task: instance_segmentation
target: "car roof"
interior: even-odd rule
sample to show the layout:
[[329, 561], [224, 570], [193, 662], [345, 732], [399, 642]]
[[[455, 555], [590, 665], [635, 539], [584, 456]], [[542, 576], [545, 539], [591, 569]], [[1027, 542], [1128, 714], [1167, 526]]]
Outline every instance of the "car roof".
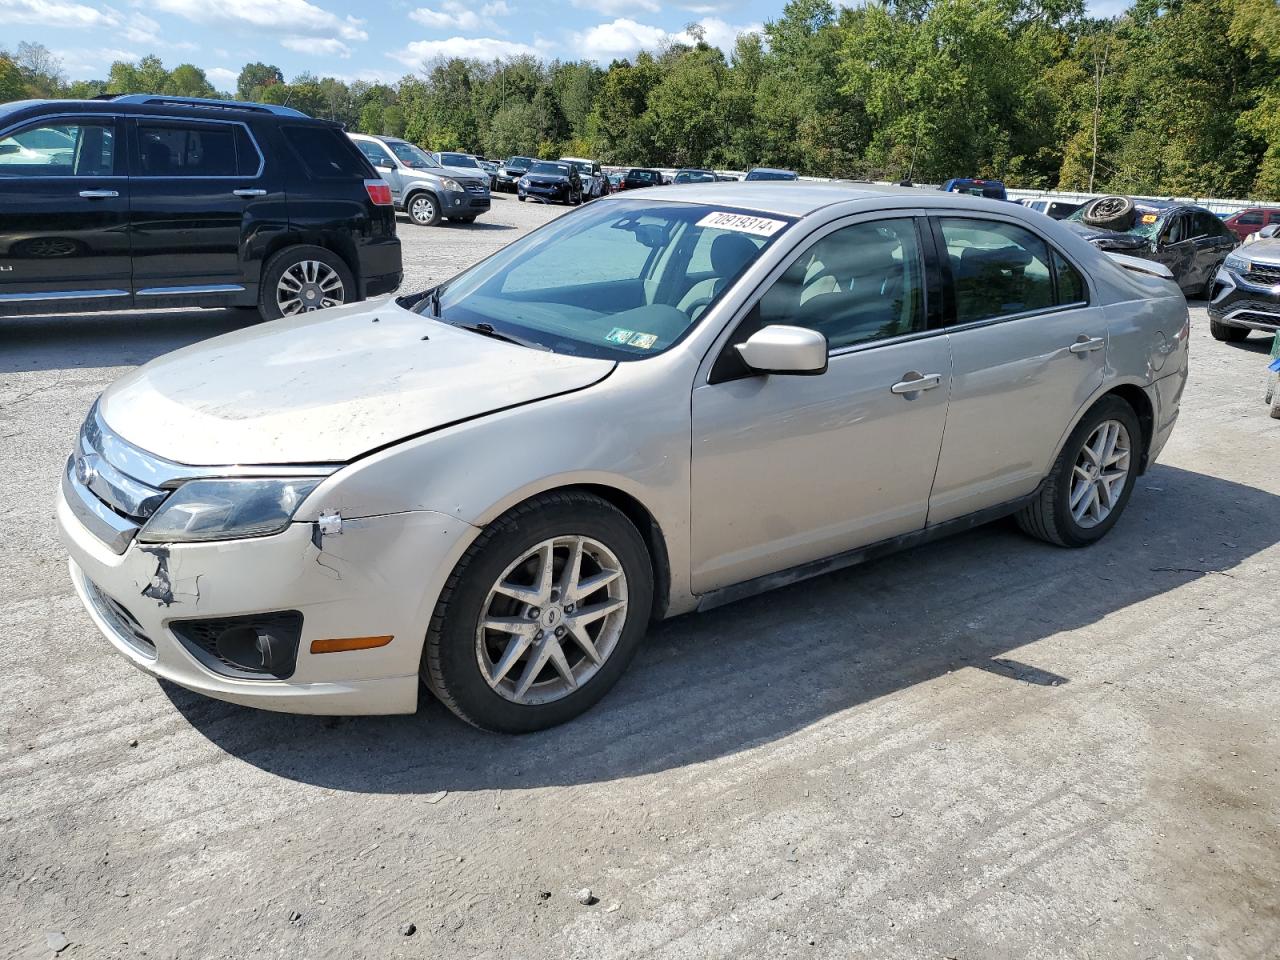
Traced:
[[312, 117], [288, 107], [239, 101], [225, 101], [197, 98], [170, 97], [159, 95], [136, 94], [97, 99], [39, 99], [11, 102], [0, 106], [0, 124], [50, 114], [94, 114], [167, 117], [235, 117], [240, 120], [270, 118], [305, 124], [315, 124], [341, 128], [336, 122]]
[[658, 199], [726, 206], [797, 217], [803, 217], [832, 204], [863, 200], [868, 201], [917, 197], [922, 205], [993, 211], [1019, 206], [1002, 201], [942, 192], [935, 189], [841, 182], [798, 181], [724, 181], [723, 182], [679, 184], [627, 192], [624, 196], [638, 198], [649, 196]]
[[782, 168], [759, 167], [755, 167], [747, 172], [780, 173], [794, 175], [797, 173], [793, 170]]

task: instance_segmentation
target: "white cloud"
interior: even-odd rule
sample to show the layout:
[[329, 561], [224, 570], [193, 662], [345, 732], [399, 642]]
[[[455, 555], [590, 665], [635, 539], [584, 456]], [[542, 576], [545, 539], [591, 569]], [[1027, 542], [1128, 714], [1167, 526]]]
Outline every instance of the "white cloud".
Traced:
[[389, 52], [388, 56], [414, 69], [421, 67], [424, 62], [439, 58], [472, 58], [485, 60], [498, 59], [526, 55], [536, 55], [540, 52], [534, 47], [521, 43], [493, 38], [467, 38], [456, 36], [445, 40], [415, 41], [400, 50]]
[[642, 49], [655, 49], [671, 41], [673, 35], [660, 28], [642, 24], [627, 18], [619, 18], [609, 23], [601, 24], [574, 35], [575, 47], [586, 57], [597, 60], [608, 60], [618, 57], [630, 57]]
[[19, 24], [62, 29], [91, 29], [108, 31], [132, 43], [165, 46], [159, 35], [160, 25], [154, 20], [139, 13], [125, 14], [110, 6], [96, 7], [67, 0], [0, 0], [0, 23]]
[[[686, 31], [673, 33], [626, 18], [619, 18], [609, 23], [601, 24], [573, 35], [574, 47], [585, 57], [603, 62], [616, 58], [633, 56], [641, 50], [654, 50], [673, 43], [693, 44], [694, 40]], [[700, 24], [706, 42], [728, 52], [733, 50], [738, 35], [744, 33], [760, 33], [763, 28], [761, 24], [734, 25], [717, 18], [705, 18]]]
[[324, 37], [335, 35], [343, 40], [360, 41], [369, 39], [362, 20], [349, 16], [344, 18], [304, 0], [188, 0], [151, 0], [153, 10], [168, 12], [198, 23], [219, 23], [236, 26], [285, 30], [290, 34]]
[[235, 91], [239, 75], [237, 71], [221, 67], [213, 67], [205, 70], [206, 76], [213, 85], [220, 90], [226, 90]]
[[651, 12], [655, 13], [660, 11], [661, 7], [657, 0], [571, 0], [573, 6], [590, 10], [599, 14], [613, 16], [640, 11]]
[[281, 46], [292, 51], [304, 54], [313, 54], [327, 56], [334, 56], [344, 59], [351, 58], [351, 49], [345, 43], [335, 38], [322, 38], [303, 36], [290, 36], [281, 40]]
[[443, 0], [437, 9], [423, 7], [413, 10], [409, 15], [412, 20], [430, 28], [444, 30], [477, 31], [487, 26], [492, 30], [503, 34], [507, 32], [491, 22], [491, 18], [511, 15], [515, 11], [503, 0], [492, 0], [480, 7], [478, 12], [465, 3], [458, 0]]
[[50, 51], [61, 61], [63, 70], [71, 80], [100, 79], [106, 75], [107, 69], [113, 61], [123, 61], [135, 63], [141, 59], [141, 54], [128, 50], [109, 48], [63, 48]]
[[483, 5], [481, 9], [481, 13], [486, 16], [507, 16], [512, 14], [516, 11], [506, 3], [505, 0], [493, 0]]

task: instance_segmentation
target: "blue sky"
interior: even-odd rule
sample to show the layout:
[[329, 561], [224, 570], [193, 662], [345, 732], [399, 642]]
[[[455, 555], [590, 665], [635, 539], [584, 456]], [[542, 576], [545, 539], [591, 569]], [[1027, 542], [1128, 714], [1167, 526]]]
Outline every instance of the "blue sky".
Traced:
[[[280, 66], [287, 79], [305, 71], [344, 78], [391, 81], [417, 69], [425, 59], [455, 55], [489, 58], [530, 52], [545, 59], [595, 59], [604, 64], [679, 36], [690, 22], [701, 23], [708, 42], [731, 49], [737, 33], [760, 29], [762, 22], [779, 14], [783, 0], [441, 0], [395, 0], [378, 4], [348, 0], [144, 0], [0, 0], [0, 24], [5, 25], [0, 45], [11, 47], [23, 40], [42, 43], [60, 57], [70, 79], [103, 78], [112, 60], [135, 60], [148, 53], [158, 54], [169, 67], [188, 61], [204, 69], [216, 88], [234, 91], [236, 74], [244, 63], [259, 60]], [[1089, 6], [1100, 15], [1125, 7], [1123, 0], [1095, 0]]]

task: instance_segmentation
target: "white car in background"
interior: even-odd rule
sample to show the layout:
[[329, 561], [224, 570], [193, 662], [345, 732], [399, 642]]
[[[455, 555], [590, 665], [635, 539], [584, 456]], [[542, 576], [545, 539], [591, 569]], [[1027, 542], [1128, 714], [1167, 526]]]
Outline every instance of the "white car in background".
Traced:
[[609, 191], [607, 178], [599, 162], [583, 158], [567, 157], [561, 157], [558, 162], [571, 163], [577, 169], [582, 182], [584, 199], [592, 199], [607, 195]]

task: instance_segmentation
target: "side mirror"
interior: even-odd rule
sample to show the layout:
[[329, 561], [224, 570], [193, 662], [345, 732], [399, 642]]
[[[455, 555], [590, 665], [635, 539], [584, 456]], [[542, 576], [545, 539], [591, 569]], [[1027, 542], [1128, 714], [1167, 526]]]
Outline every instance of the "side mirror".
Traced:
[[826, 336], [811, 329], [786, 325], [768, 325], [756, 332], [744, 343], [734, 346], [743, 360], [752, 370], [761, 373], [783, 375], [820, 375], [827, 370], [829, 346]]

